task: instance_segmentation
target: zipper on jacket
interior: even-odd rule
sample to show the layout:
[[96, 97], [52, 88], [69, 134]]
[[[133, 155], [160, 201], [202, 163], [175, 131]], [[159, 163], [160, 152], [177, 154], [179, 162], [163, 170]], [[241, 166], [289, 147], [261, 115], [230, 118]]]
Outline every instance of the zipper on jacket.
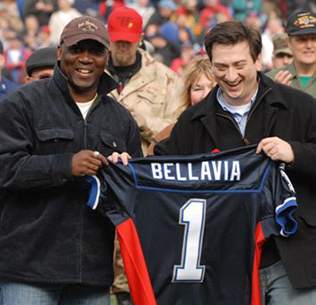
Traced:
[[258, 100], [257, 102], [252, 109], [251, 109], [247, 119], [246, 126], [247, 127], [248, 122], [250, 119], [250, 118], [257, 107], [260, 103], [261, 101], [265, 96], [268, 92], [272, 90], [271, 88], [268, 88], [261, 96]]
[[[262, 99], [266, 96], [266, 94], [272, 90], [271, 88], [268, 88], [260, 97], [257, 102], [254, 106], [250, 111], [249, 116], [248, 114], [245, 130], [246, 132], [247, 126], [247, 125], [252, 115], [260, 103]], [[251, 144], [249, 140], [247, 138], [243, 137], [243, 140], [244, 142], [247, 146]]]
[[90, 108], [85, 118], [82, 116], [84, 127], [84, 131], [83, 138], [84, 136], [83, 143], [83, 148], [86, 149], [87, 149], [87, 120], [91, 113], [97, 106], [99, 103], [101, 97], [98, 95], [93, 103]]
[[[79, 238], [79, 267], [78, 265], [79, 279], [81, 283], [83, 281], [82, 276], [82, 268], [83, 264], [82, 262], [84, 253], [83, 248], [83, 232], [84, 212], [84, 205], [81, 205], [80, 216]], [[87, 126], [88, 128], [87, 120], [90, 115], [95, 108], [96, 108], [100, 101], [101, 96], [99, 94], [91, 106], [85, 119], [82, 115], [83, 125], [83, 149], [87, 149], [88, 148], [87, 143], [88, 142], [87, 135]]]
[[83, 119], [83, 148], [86, 149], [87, 149], [87, 123], [86, 119]]
[[[255, 103], [254, 107], [251, 109], [250, 110], [249, 114], [247, 118], [245, 130], [246, 132], [247, 126], [247, 125], [250, 119], [256, 108], [257, 108], [261, 101], [270, 90], [271, 92], [271, 88], [268, 88], [260, 97], [257, 102], [258, 103]], [[249, 140], [245, 137], [244, 138], [244, 135], [242, 139], [245, 144], [245, 145], [249, 146], [251, 144]]]
[[[78, 275], [78, 276], [80, 284], [83, 280], [82, 276], [83, 276], [82, 268], [83, 264], [83, 257], [84, 253], [83, 248], [83, 235], [84, 209], [84, 205], [80, 205], [79, 225], [78, 248]], [[82, 149], [87, 149], [87, 123], [86, 119], [82, 116], [83, 124], [83, 145]]]
[[238, 125], [234, 118], [233, 118], [228, 115], [226, 115], [219, 113], [216, 114], [227, 119], [231, 121], [236, 128], [239, 133], [241, 136], [242, 138], [242, 134], [241, 133]]
[[83, 221], [83, 211], [84, 205], [79, 205], [81, 206], [80, 211], [80, 216], [79, 239], [79, 264], [78, 268], [79, 276], [79, 281], [82, 282], [82, 271], [83, 261], [82, 263], [83, 257]]
[[[249, 146], [251, 144], [249, 140], [245, 137], [243, 136], [237, 123], [233, 117], [219, 113], [216, 114], [218, 115], [225, 118], [230, 120], [236, 128], [241, 136], [242, 140], [246, 146]], [[261, 96], [258, 100], [254, 107], [251, 109], [249, 115], [248, 114], [245, 130], [246, 130], [248, 122], [251, 116], [261, 101], [270, 90], [271, 92], [271, 88], [268, 88]]]

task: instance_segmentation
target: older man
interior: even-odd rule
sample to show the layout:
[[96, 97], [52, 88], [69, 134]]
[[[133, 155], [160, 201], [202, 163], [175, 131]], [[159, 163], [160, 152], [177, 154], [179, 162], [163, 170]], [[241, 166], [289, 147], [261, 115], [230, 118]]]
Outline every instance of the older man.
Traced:
[[293, 55], [293, 59], [292, 63], [284, 67], [268, 72], [267, 75], [276, 81], [288, 85], [290, 85], [305, 92], [310, 94], [316, 98], [316, 13], [310, 12], [303, 12], [299, 13], [296, 13], [288, 18], [286, 30], [289, 37], [289, 45]]

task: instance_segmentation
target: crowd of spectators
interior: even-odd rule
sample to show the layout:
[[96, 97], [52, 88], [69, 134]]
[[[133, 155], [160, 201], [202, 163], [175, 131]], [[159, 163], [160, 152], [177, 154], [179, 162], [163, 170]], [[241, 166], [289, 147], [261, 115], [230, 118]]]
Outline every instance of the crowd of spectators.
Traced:
[[81, 15], [88, 15], [98, 18], [106, 24], [109, 14], [118, 7], [127, 6], [133, 8], [139, 12], [143, 19], [143, 27], [145, 38], [151, 45], [151, 54], [157, 59], [181, 75], [184, 69], [195, 55], [203, 53], [203, 38], [206, 32], [216, 24], [228, 20], [246, 20], [261, 29], [263, 42], [263, 70], [267, 71], [273, 69], [273, 36], [285, 33], [284, 24], [287, 17], [297, 9], [315, 10], [316, 6], [315, 1], [257, 0], [109, 0], [105, 1], [94, 0], [0, 0], [0, 38], [4, 45], [5, 67], [8, 71], [9, 79], [18, 84], [24, 84], [26, 75], [24, 67], [27, 59], [33, 51], [39, 48], [58, 45], [60, 34], [64, 26], [71, 20]]

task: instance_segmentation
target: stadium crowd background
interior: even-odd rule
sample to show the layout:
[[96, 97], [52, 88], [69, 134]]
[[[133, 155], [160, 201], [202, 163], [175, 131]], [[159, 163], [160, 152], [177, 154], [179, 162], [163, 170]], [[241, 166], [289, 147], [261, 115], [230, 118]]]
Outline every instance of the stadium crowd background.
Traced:
[[256, 25], [262, 31], [263, 47], [263, 71], [272, 70], [272, 57], [273, 49], [272, 36], [284, 32], [284, 25], [287, 17], [296, 10], [316, 10], [316, 1], [256, 0], [144, 0], [110, 0], [104, 1], [94, 0], [3, 0], [0, 3], [0, 38], [4, 46], [5, 66], [4, 75], [16, 83], [22, 85], [25, 81], [25, 62], [32, 52], [38, 48], [58, 45], [60, 34], [64, 26], [71, 20], [81, 15], [88, 15], [98, 18], [106, 24], [109, 14], [118, 7], [127, 6], [136, 9], [143, 18], [143, 24], [146, 40], [150, 42], [153, 47], [150, 51], [153, 56], [168, 66], [180, 75], [185, 67], [196, 54], [203, 53], [203, 35], [216, 24], [228, 20], [246, 20]]

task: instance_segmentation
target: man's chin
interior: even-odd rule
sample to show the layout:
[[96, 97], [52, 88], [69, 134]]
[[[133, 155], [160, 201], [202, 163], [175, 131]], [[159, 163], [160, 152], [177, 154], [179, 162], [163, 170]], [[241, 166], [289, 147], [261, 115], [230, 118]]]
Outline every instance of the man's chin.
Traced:
[[131, 64], [129, 63], [130, 61], [128, 57], [126, 56], [118, 56], [116, 59], [117, 62], [116, 63], [117, 66], [127, 66]]
[[231, 99], [236, 100], [240, 98], [240, 92], [227, 90], [225, 93], [226, 97], [227, 98]]
[[94, 85], [88, 86], [86, 85], [88, 84], [76, 84], [72, 82], [69, 83], [72, 89], [76, 92], [81, 93], [85, 93], [90, 91], [95, 87]]

